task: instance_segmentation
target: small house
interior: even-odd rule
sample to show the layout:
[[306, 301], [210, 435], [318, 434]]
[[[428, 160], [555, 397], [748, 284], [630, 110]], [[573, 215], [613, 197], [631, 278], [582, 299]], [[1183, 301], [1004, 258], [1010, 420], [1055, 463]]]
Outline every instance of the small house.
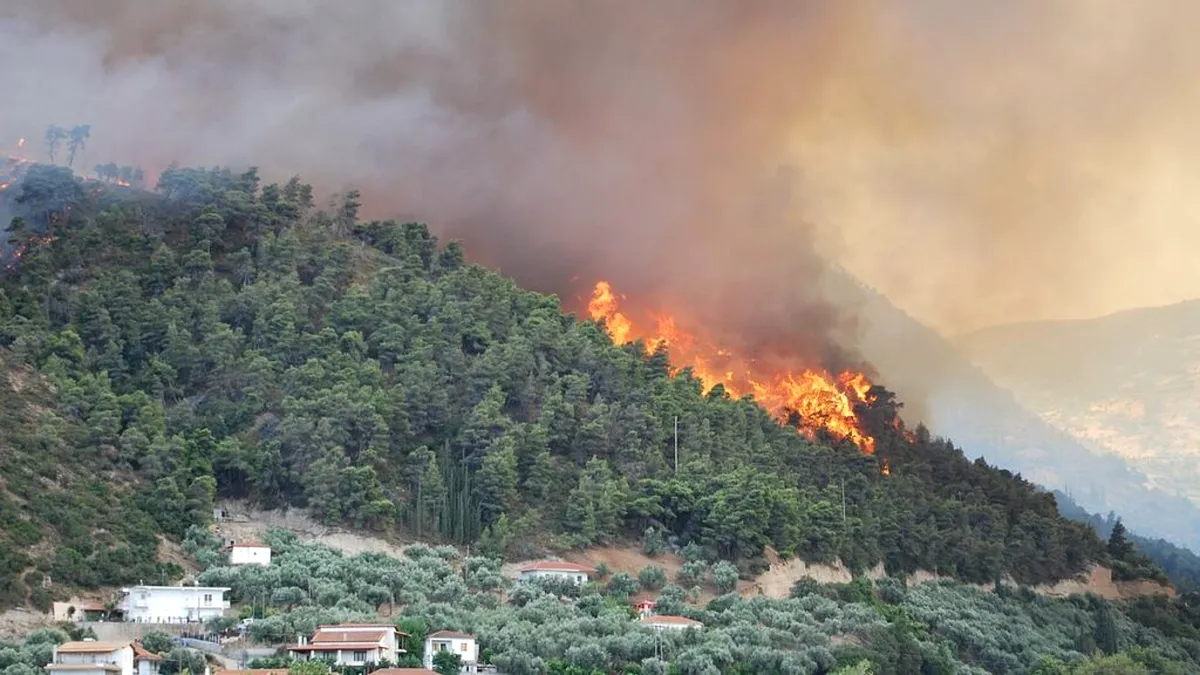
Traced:
[[269, 566], [271, 561], [272, 550], [268, 545], [258, 542], [233, 543], [229, 548], [230, 564], [234, 566], [253, 564]]
[[520, 569], [520, 579], [525, 580], [545, 578], [556, 578], [580, 585], [584, 585], [597, 570], [588, 566], [562, 561], [540, 561], [526, 565]]
[[461, 673], [479, 673], [478, 660], [478, 648], [475, 636], [468, 633], [446, 630], [442, 630], [427, 635], [424, 652], [424, 666], [428, 669], [433, 668], [433, 657], [439, 652], [448, 651], [460, 655], [462, 666]]
[[135, 675], [134, 650], [129, 642], [112, 642], [89, 640], [62, 643], [54, 649], [52, 662], [45, 667], [50, 674], [88, 675]]
[[158, 675], [160, 665], [163, 660], [163, 657], [147, 650], [138, 641], [134, 641], [131, 645], [134, 653], [134, 665], [136, 675]]
[[656, 630], [685, 630], [689, 628], [703, 628], [703, 623], [682, 616], [662, 615], [651, 615], [642, 617], [640, 621], [643, 625]]
[[288, 647], [289, 654], [297, 660], [326, 660], [341, 666], [361, 667], [386, 661], [390, 663], [397, 662], [400, 654], [407, 653], [402, 644], [402, 638], [408, 638], [408, 634], [398, 630], [393, 624], [344, 624], [320, 626], [310, 639], [301, 638], [299, 644]]

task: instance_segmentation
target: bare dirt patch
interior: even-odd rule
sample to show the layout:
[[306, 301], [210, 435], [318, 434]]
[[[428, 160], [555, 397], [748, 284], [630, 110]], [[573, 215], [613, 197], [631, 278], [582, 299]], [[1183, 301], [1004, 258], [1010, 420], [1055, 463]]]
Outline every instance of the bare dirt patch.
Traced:
[[370, 552], [380, 553], [399, 558], [404, 558], [403, 548], [412, 542], [391, 541], [375, 534], [361, 534], [350, 530], [325, 526], [313, 520], [300, 509], [260, 510], [238, 501], [225, 501], [217, 505], [230, 514], [229, 518], [215, 525], [214, 532], [220, 537], [238, 542], [261, 540], [271, 528], [293, 532], [303, 541], [323, 544], [349, 555]]
[[37, 629], [53, 625], [52, 617], [48, 614], [17, 608], [0, 613], [0, 638], [13, 638], [22, 639], [30, 633]]

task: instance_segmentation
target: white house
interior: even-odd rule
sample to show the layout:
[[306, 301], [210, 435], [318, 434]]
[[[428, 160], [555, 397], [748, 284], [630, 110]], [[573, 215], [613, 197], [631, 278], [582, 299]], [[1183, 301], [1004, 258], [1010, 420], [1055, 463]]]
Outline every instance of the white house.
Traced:
[[445, 630], [430, 633], [426, 639], [424, 653], [424, 667], [432, 669], [434, 655], [439, 652], [449, 651], [460, 655], [462, 665], [461, 673], [480, 673], [478, 662], [478, 649], [476, 640], [473, 635], [467, 633]]
[[185, 586], [152, 586], [141, 585], [122, 589], [124, 596], [119, 605], [126, 621], [145, 623], [180, 623], [201, 622], [221, 616], [231, 606], [224, 594], [231, 589], [224, 587]]
[[684, 630], [690, 628], [703, 628], [703, 623], [682, 616], [662, 615], [651, 615], [642, 617], [640, 621], [643, 625], [656, 630]]
[[147, 650], [138, 642], [135, 641], [131, 644], [134, 654], [135, 675], [158, 675], [159, 671], [159, 667], [164, 658]]
[[520, 579], [525, 580], [541, 578], [557, 578], [572, 582], [578, 585], [582, 585], [586, 583], [591, 575], [596, 573], [595, 569], [582, 565], [561, 561], [540, 561], [526, 565], [520, 569]]
[[65, 642], [55, 648], [52, 662], [45, 667], [50, 674], [61, 673], [75, 675], [135, 675], [134, 651], [129, 642], [105, 642], [90, 640]]
[[254, 564], [269, 566], [271, 561], [272, 549], [265, 544], [258, 542], [233, 543], [230, 549], [230, 564], [236, 566]]
[[291, 656], [299, 660], [327, 660], [339, 665], [356, 667], [384, 662], [396, 663], [400, 654], [406, 653], [401, 640], [410, 636], [390, 624], [339, 624], [320, 626], [310, 639], [301, 638], [299, 644], [287, 647]]

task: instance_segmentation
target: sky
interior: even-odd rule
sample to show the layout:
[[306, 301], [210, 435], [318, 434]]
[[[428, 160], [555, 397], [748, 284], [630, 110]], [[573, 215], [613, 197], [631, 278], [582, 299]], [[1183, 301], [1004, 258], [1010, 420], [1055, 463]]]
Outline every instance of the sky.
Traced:
[[813, 348], [853, 327], [854, 308], [830, 307], [817, 288], [821, 259], [834, 260], [943, 335], [1014, 321], [1088, 316], [1200, 296], [1200, 273], [1192, 254], [1200, 243], [1200, 202], [1191, 193], [1200, 175], [1200, 43], [1190, 33], [1200, 17], [1200, 4], [1182, 1], [884, 0], [612, 0], [606, 3], [330, 0], [7, 0], [0, 13], [0, 149], [24, 135], [35, 153], [47, 124], [91, 124], [93, 135], [78, 164], [139, 164], [154, 173], [174, 161], [187, 165], [259, 166], [269, 178], [299, 174], [324, 191], [360, 187], [369, 216], [422, 219], [446, 237], [462, 238], [471, 255], [540, 290], [573, 293], [569, 280], [607, 278], [627, 294], [681, 307], [718, 329], [764, 336], [799, 329]]

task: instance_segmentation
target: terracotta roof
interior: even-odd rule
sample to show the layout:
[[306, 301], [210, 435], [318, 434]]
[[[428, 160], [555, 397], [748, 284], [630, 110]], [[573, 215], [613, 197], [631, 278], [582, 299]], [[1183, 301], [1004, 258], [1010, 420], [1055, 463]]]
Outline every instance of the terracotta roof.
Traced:
[[145, 649], [140, 643], [135, 641], [131, 644], [135, 655], [135, 660], [162, 661], [163, 657], [156, 654]]
[[106, 609], [104, 603], [96, 601], [85, 601], [73, 605], [77, 611], [103, 611]]
[[594, 568], [563, 561], [540, 561], [524, 566], [519, 570], [523, 572], [542, 571], [574, 572], [593, 573], [597, 572]]
[[61, 644], [57, 648], [57, 653], [108, 653], [129, 646], [130, 642], [100, 641], [72, 641]]
[[48, 671], [88, 671], [103, 670], [111, 672], [121, 672], [121, 666], [111, 663], [93, 663], [71, 664], [52, 663], [45, 666]]
[[475, 636], [471, 634], [463, 632], [447, 630], [441, 630], [428, 635], [428, 638], [432, 639], [436, 638], [455, 639], [475, 639]]
[[342, 623], [340, 624], [333, 624], [319, 625], [318, 629], [360, 628], [380, 628], [397, 630], [399, 633], [407, 635], [408, 634], [398, 630], [394, 624], [386, 623]]
[[233, 548], [251, 547], [256, 548], [271, 548], [264, 543], [253, 541], [248, 542], [235, 543], [230, 546]]
[[702, 625], [700, 622], [680, 616], [664, 615], [652, 615], [641, 619], [642, 624], [659, 624], [682, 625], [691, 625], [695, 626]]
[[383, 649], [377, 642], [328, 642], [330, 643], [299, 645], [293, 645], [288, 647], [288, 651], [326, 651], [349, 650], [363, 650], [367, 651], [375, 649]]
[[371, 671], [371, 675], [439, 675], [434, 671], [422, 668], [384, 668]]
[[342, 630], [333, 627], [318, 629], [311, 638], [311, 643], [315, 644], [361, 642], [368, 642], [377, 643], [385, 639], [389, 633], [385, 630], [363, 630], [359, 629], [347, 630]]

